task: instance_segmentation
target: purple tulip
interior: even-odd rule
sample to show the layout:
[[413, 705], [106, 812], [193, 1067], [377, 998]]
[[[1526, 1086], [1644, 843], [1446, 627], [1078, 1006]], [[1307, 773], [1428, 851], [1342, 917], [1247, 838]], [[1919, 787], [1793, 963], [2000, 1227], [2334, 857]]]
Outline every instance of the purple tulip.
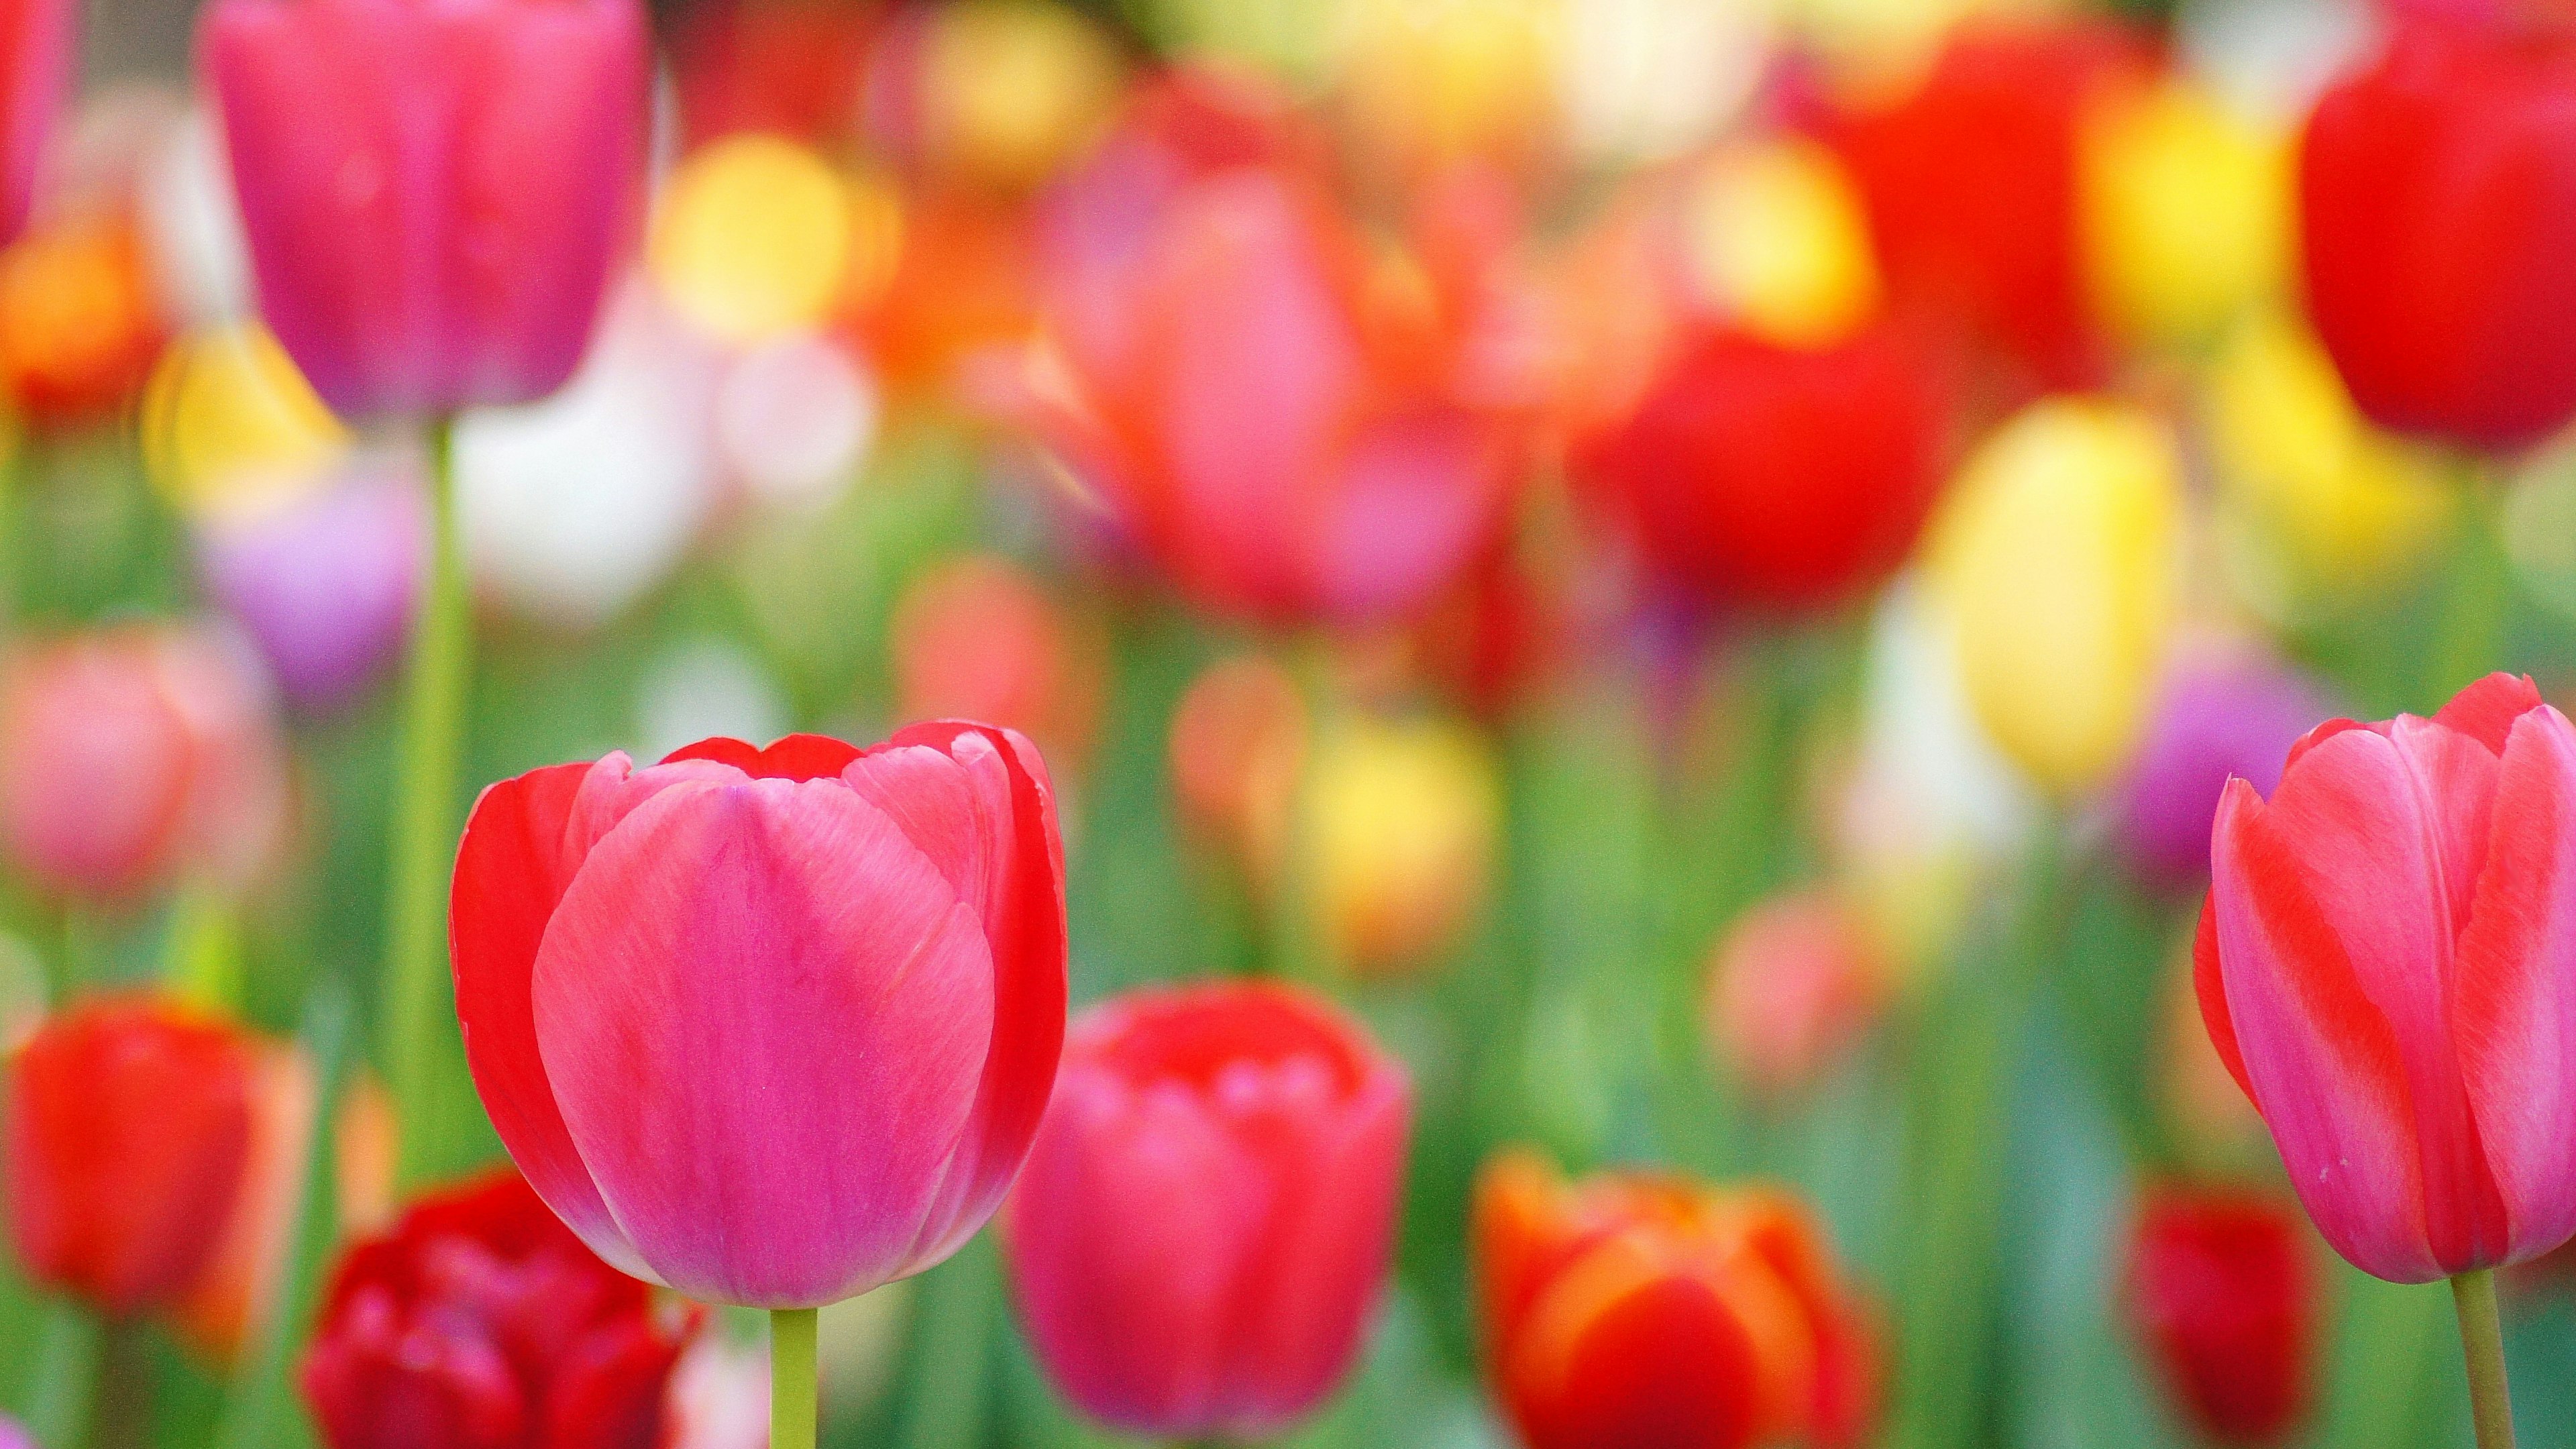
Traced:
[[2212, 820], [2229, 777], [2243, 777], [2267, 795], [2278, 783], [2290, 745], [2334, 712], [2323, 691], [2304, 673], [2252, 646], [2214, 641], [2182, 650], [2167, 672], [2142, 745], [2128, 775], [2114, 793], [2115, 831], [2132, 866], [2151, 884], [2177, 890], [2197, 887], [2208, 871]]
[[367, 686], [400, 651], [417, 599], [428, 524], [419, 487], [400, 470], [380, 467], [353, 473], [316, 494], [281, 508], [210, 525], [200, 538], [200, 568], [209, 592], [255, 639], [288, 696], [300, 707], [322, 711], [344, 703]]

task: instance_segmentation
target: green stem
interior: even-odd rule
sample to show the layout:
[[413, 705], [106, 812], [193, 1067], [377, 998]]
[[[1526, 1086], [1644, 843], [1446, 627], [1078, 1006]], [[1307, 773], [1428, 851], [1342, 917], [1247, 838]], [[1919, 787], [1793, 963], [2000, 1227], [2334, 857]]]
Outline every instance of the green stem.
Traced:
[[451, 420], [434, 422], [430, 432], [433, 551], [427, 596], [416, 625], [409, 660], [388, 889], [387, 967], [382, 1022], [389, 1036], [388, 1067], [401, 1125], [401, 1180], [416, 1185], [433, 1159], [424, 1155], [431, 1143], [442, 992], [444, 900], [455, 842], [454, 821], [471, 645], [470, 610], [455, 501]]
[[79, 1449], [87, 1442], [101, 1350], [101, 1325], [93, 1315], [67, 1301], [49, 1304], [27, 1409], [26, 1426], [42, 1449]]
[[817, 1309], [780, 1309], [772, 1312], [772, 1370], [771, 1449], [814, 1449], [817, 1435]]
[[2452, 588], [2443, 603], [2436, 642], [2428, 657], [2435, 672], [2421, 707], [2429, 709], [2476, 680], [2505, 665], [2515, 583], [2503, 542], [2502, 479], [2479, 475], [2462, 488], [2458, 547], [2451, 570]]
[[2480, 1269], [2453, 1276], [2451, 1284], [2462, 1337], [2472, 1401], [2478, 1449], [2513, 1449], [2515, 1441], [2493, 1270]]

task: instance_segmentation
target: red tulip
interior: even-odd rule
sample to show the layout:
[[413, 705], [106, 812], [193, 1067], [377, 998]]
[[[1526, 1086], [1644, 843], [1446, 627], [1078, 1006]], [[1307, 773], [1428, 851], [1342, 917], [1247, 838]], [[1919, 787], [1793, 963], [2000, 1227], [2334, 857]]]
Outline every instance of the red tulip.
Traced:
[[2532, 1259], [2576, 1235], [2576, 1060], [2568, 1049], [2576, 990], [2576, 729], [2524, 679], [2495, 674], [2461, 692], [2430, 721], [2410, 716], [2370, 725], [2331, 720], [2301, 739], [2268, 801], [2242, 778], [2229, 782], [2213, 829], [2211, 890], [2197, 932], [2195, 974], [2204, 1018], [2216, 1049], [2269, 1126], [2297, 1194], [2330, 1244], [2361, 1269], [2392, 1281], [2415, 1282]]
[[20, 1050], [10, 1069], [7, 1111], [7, 1187], [10, 1227], [20, 1262], [34, 1281], [81, 1298], [105, 1314], [127, 1317], [173, 1304], [215, 1257], [249, 1163], [253, 1064], [249, 1043], [239, 1032], [145, 997], [92, 999], [49, 1020]]
[[1050, 214], [1047, 310], [1054, 351], [1031, 406], [1041, 433], [1140, 546], [1201, 603], [1264, 621], [1374, 622], [1415, 612], [1474, 560], [1529, 462], [1528, 438], [1496, 369], [1498, 313], [1471, 284], [1443, 290], [1465, 259], [1425, 255], [1409, 264], [1372, 250], [1311, 167], [1297, 162], [1292, 128], [1188, 78], [1147, 97], [1136, 118], [1058, 193]]
[[1857, 913], [1822, 890], [1809, 890], [1777, 896], [1750, 909], [1727, 928], [1710, 960], [1706, 1021], [1709, 1039], [1722, 1060], [1765, 1097], [1792, 1095], [1814, 1085], [1853, 1048], [1879, 1014], [1889, 995], [1889, 971]]
[[1781, 347], [1723, 327], [1702, 325], [1680, 343], [1631, 417], [1578, 446], [1571, 461], [1574, 474], [1627, 522], [1638, 547], [1661, 574], [1704, 597], [1757, 607], [1800, 608], [1836, 603], [1883, 581], [1908, 555], [1941, 483], [1945, 421], [1943, 391], [1919, 349], [1896, 326], [1881, 324], [1817, 351]]
[[2077, 204], [2079, 134], [2088, 109], [2109, 90], [2145, 74], [2149, 55], [2140, 37], [2112, 22], [1974, 24], [1957, 31], [1919, 86], [1892, 105], [1843, 114], [1827, 122], [1828, 135], [1863, 190], [1882, 263], [1899, 307], [1955, 320], [2014, 362], [2032, 384], [2052, 390], [2098, 383], [2107, 365], [2106, 347], [2085, 292]]
[[506, 1172], [416, 1203], [387, 1235], [354, 1244], [337, 1267], [302, 1372], [302, 1385], [329, 1449], [659, 1449], [665, 1442], [664, 1404], [671, 1373], [696, 1323], [656, 1312], [648, 1287], [607, 1267], [559, 1223], [519, 1176]]
[[345, 415], [426, 414], [537, 399], [565, 383], [587, 344], [623, 228], [635, 219], [646, 128], [648, 37], [642, 6], [634, 0], [217, 0], [200, 22], [204, 81], [218, 99], [264, 319], [323, 398]]
[[1684, 1179], [1610, 1173], [1569, 1184], [1531, 1154], [1514, 1152], [1493, 1161], [1478, 1180], [1471, 1231], [1480, 1309], [1496, 1391], [1528, 1449], [1736, 1449], [1783, 1442], [1835, 1449], [1864, 1443], [1875, 1415], [1878, 1374], [1875, 1330], [1867, 1309], [1841, 1281], [1817, 1229], [1802, 1206], [1776, 1192], [1712, 1190]]
[[2301, 1424], [2310, 1400], [2318, 1287], [2300, 1225], [2289, 1205], [2267, 1194], [2170, 1188], [2149, 1194], [2141, 1206], [2128, 1266], [2128, 1299], [2143, 1339], [2175, 1402], [2204, 1438], [2231, 1446], [2281, 1443]]
[[2380, 424], [2477, 447], [2508, 448], [2535, 441], [2576, 416], [2576, 274], [2566, 263], [2576, 252], [2576, 29], [2563, 24], [2523, 27], [2399, 24], [2375, 61], [2330, 89], [2311, 115], [2299, 153], [2302, 230], [2309, 315], [2359, 407]]
[[16, 239], [27, 222], [38, 174], [58, 115], [73, 78], [75, 7], [69, 0], [10, 0], [0, 7], [0, 246]]
[[1004, 1240], [1022, 1323], [1052, 1383], [1087, 1414], [1121, 1429], [1163, 1437], [1255, 1437], [1280, 1430], [1313, 1408], [1346, 1374], [1384, 1280], [1403, 1169], [1410, 1099], [1407, 1075], [1357, 1028], [1322, 1002], [1274, 985], [1230, 985], [1132, 993], [1092, 1009], [1071, 1030], [1055, 1101], [1006, 1213]]
[[286, 770], [265, 681], [247, 647], [230, 636], [200, 628], [136, 624], [30, 647], [0, 672], [0, 840], [15, 863], [51, 889], [95, 895], [127, 894], [179, 873], [238, 888], [269, 864], [285, 832]]
[[458, 857], [450, 911], [458, 1006], [475, 1081], [502, 1140], [539, 1194], [608, 1262], [701, 1299], [770, 1308], [822, 1306], [933, 1266], [962, 1246], [999, 1204], [1045, 1109], [1063, 1031], [1066, 959], [1063, 870], [1052, 791], [1034, 749], [1018, 734], [975, 724], [915, 726], [866, 751], [822, 736], [793, 735], [763, 750], [727, 738], [700, 742], [640, 771], [623, 755], [538, 770], [488, 788], [471, 815]]

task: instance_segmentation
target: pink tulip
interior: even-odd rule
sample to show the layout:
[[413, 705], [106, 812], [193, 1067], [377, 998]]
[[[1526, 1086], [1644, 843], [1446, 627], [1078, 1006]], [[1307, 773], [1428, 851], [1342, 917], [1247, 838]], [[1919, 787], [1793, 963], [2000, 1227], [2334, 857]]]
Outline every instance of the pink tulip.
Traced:
[[0, 245], [17, 238], [30, 214], [37, 176], [59, 112], [73, 76], [74, 8], [69, 0], [0, 0]]
[[569, 378], [587, 342], [622, 230], [634, 220], [646, 129], [648, 30], [637, 0], [217, 0], [202, 20], [201, 64], [221, 111], [263, 316], [324, 399], [344, 414], [422, 414], [534, 400]]
[[1296, 1420], [1336, 1386], [1352, 1361], [1384, 1277], [1402, 1177], [1411, 1095], [1404, 1069], [1324, 1003], [1272, 985], [1233, 985], [1133, 993], [1092, 1009], [1071, 1030], [1056, 1098], [1005, 1217], [1006, 1246], [1022, 1320], [1039, 1359], [1060, 1391], [1090, 1415], [1122, 1429], [1164, 1437], [1258, 1437]]
[[2212, 886], [2196, 940], [2196, 977], [2204, 1018], [2219, 1054], [2269, 1125], [2297, 1194], [2328, 1241], [2355, 1265], [2386, 1280], [2416, 1282], [2531, 1259], [2576, 1236], [2576, 729], [2524, 679], [2496, 674], [2466, 689], [2431, 719], [2324, 723], [2297, 743], [2268, 802], [2244, 779], [2230, 781], [2213, 827]]
[[997, 1207], [1044, 1114], [1063, 1033], [1066, 951], [1062, 858], [1052, 791], [1034, 749], [1016, 732], [941, 722], [911, 728], [867, 751], [820, 736], [793, 735], [765, 749], [714, 738], [638, 771], [625, 755], [538, 770], [488, 788], [472, 813], [456, 865], [451, 918], [458, 1006], [475, 1081], [506, 1147], [549, 1206], [608, 1263], [702, 1299], [771, 1308], [819, 1307], [935, 1265], [961, 1246]]

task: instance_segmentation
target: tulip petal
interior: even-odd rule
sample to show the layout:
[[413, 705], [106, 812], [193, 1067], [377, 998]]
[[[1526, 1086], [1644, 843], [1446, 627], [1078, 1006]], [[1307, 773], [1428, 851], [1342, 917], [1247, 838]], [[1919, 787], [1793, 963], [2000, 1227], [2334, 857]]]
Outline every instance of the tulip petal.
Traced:
[[2422, 1164], [2397, 1034], [2364, 992], [2350, 953], [2319, 896], [2297, 846], [2272, 825], [2261, 799], [2240, 780], [2222, 798], [2214, 839], [2212, 896], [2225, 998], [2255, 1102], [2273, 1134], [2296, 1192], [2327, 1240], [2358, 1267], [2392, 1281], [2417, 1282], [2445, 1276], [2426, 1231]]
[[[2205, 897], [2195, 930], [2193, 953], [2193, 985], [2207, 1033], [2220, 1060], [2250, 1102], [2255, 1097], [2230, 1015], [2219, 953], [2214, 890]], [[2252, 789], [2239, 779], [2230, 783], [2233, 788]]]
[[2545, 704], [2532, 680], [2526, 675], [2492, 673], [2461, 690], [2434, 717], [2435, 722], [2474, 737], [2492, 753], [2503, 755], [2514, 725], [2522, 715]]
[[838, 780], [683, 783], [654, 796], [600, 842], [565, 893], [538, 954], [533, 992], [538, 1043], [568, 1129], [619, 1226], [665, 1282], [694, 1296], [757, 1307], [806, 1307], [836, 1301], [913, 1270], [910, 1251], [969, 1114], [993, 1027], [992, 965], [978, 921], [891, 819]]
[[2543, 707], [2520, 716], [2502, 752], [2492, 839], [2473, 914], [2460, 942], [2454, 1025], [2467, 1093], [2509, 1222], [2508, 1263], [2549, 1251], [2576, 1233], [2576, 1024], [2576, 732], [2556, 710]]
[[652, 1276], [612, 1218], [568, 1132], [539, 1051], [530, 984], [546, 927], [580, 861], [565, 856], [564, 841], [583, 789], [603, 770], [622, 776], [623, 755], [593, 765], [575, 763], [545, 768], [492, 785], [477, 801], [463, 834], [451, 889], [450, 948], [457, 1008], [470, 1070], [494, 1127], [519, 1168], [546, 1203], [604, 1260], [635, 1276]]
[[861, 753], [858, 748], [833, 737], [813, 734], [790, 734], [763, 749], [729, 737], [712, 737], [670, 752], [661, 763], [666, 765], [695, 760], [714, 761], [729, 765], [754, 778], [780, 778], [797, 781], [837, 776]]
[[1730, 1449], [1752, 1442], [1764, 1372], [1753, 1338], [1709, 1283], [1658, 1261], [1640, 1245], [1625, 1237], [1612, 1239], [1569, 1268], [1542, 1293], [1518, 1342], [1510, 1348], [1505, 1378], [1515, 1389], [1525, 1438], [1532, 1443]]

